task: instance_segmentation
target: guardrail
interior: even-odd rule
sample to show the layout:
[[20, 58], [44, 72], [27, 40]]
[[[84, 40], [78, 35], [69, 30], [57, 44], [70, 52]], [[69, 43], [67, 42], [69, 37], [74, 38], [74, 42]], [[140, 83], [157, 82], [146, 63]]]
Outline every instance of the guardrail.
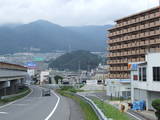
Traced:
[[88, 103], [89, 103], [95, 112], [99, 119], [100, 120], [111, 120], [113, 119], [106, 118], [106, 117], [103, 113], [92, 100], [84, 96], [78, 94], [74, 94], [80, 97], [86, 101]]

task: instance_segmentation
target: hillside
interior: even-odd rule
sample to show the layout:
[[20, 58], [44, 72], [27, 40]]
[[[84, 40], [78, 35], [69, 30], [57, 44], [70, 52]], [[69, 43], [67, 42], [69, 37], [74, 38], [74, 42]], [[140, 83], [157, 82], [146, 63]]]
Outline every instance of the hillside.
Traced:
[[82, 70], [86, 70], [96, 68], [101, 61], [102, 59], [98, 56], [91, 53], [87, 51], [80, 50], [78, 51], [74, 51], [70, 53], [67, 53], [61, 56], [55, 60], [54, 61], [50, 61], [49, 67], [52, 68], [56, 68], [62, 70], [63, 70], [67, 69], [72, 71], [76, 71], [80, 69]]
[[10, 25], [10, 24], [2, 26], [0, 26], [0, 42], [1, 40], [0, 49], [0, 54], [10, 53], [28, 51], [32, 48], [37, 48], [42, 52], [48, 52], [56, 50], [61, 50], [65, 51], [72, 50], [77, 50], [82, 49], [92, 51], [103, 51], [105, 50], [106, 30], [111, 27], [110, 25], [106, 26], [96, 26], [76, 27], [63, 27], [52, 23], [47, 21], [40, 20], [28, 24]]

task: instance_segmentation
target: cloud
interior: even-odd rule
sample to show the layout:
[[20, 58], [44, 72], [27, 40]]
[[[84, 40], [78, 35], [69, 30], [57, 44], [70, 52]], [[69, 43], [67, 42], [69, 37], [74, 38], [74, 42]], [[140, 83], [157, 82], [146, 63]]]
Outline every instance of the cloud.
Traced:
[[1, 24], [6, 23], [26, 23], [40, 19], [44, 19], [63, 26], [70, 26], [89, 25], [110, 24], [112, 24], [114, 20], [142, 10], [153, 7], [158, 5], [158, 0], [0, 0], [0, 22]]

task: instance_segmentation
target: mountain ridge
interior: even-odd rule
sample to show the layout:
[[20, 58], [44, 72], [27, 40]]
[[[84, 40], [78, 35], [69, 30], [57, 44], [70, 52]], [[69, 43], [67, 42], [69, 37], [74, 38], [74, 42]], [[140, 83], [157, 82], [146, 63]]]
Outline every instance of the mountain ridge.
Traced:
[[48, 52], [56, 50], [61, 50], [66, 51], [70, 48], [71, 50], [75, 50], [82, 49], [92, 51], [104, 51], [106, 46], [105, 43], [106, 39], [105, 37], [107, 33], [106, 31], [107, 29], [112, 27], [111, 25], [101, 26], [91, 26], [71, 27], [65, 27], [55, 24], [51, 22], [42, 20], [38, 20], [27, 24], [8, 25], [1, 25], [0, 28], [0, 42], [1, 40], [0, 49], [0, 54], [12, 53], [17, 52], [29, 51], [31, 47], [34, 48], [39, 48], [41, 53], [42, 52]]

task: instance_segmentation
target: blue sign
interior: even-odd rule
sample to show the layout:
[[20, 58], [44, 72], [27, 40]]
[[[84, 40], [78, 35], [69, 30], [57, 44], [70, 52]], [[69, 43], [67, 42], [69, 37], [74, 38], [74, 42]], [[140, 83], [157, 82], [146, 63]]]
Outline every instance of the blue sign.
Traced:
[[138, 68], [138, 64], [128, 64], [128, 68], [131, 70], [137, 70]]
[[138, 66], [137, 64], [132, 64], [131, 69], [133, 70], [137, 70]]
[[32, 67], [33, 68], [37, 66], [36, 63], [32, 62], [28, 62], [24, 65], [27, 67]]
[[120, 79], [119, 82], [124, 83], [130, 83], [132, 81], [129, 79]]

